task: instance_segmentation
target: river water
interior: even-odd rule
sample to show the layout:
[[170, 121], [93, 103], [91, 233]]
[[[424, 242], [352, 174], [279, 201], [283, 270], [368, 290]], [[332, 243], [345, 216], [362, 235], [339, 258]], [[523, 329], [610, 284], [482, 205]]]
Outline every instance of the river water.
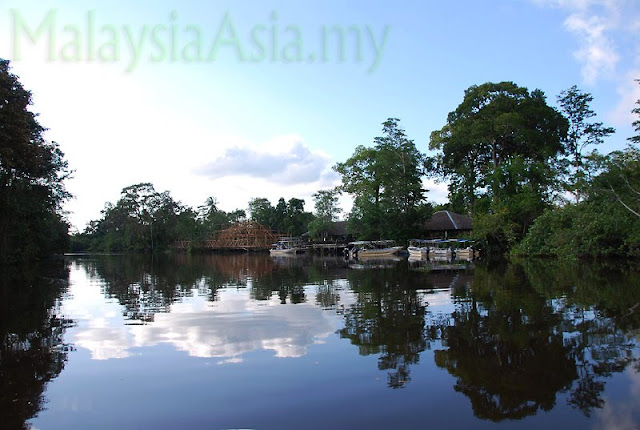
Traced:
[[350, 262], [341, 258], [297, 257], [237, 254], [227, 255], [157, 257], [129, 256], [69, 256], [62, 261], [2, 275], [0, 315], [0, 411], [4, 428], [63, 429], [410, 429], [423, 428], [472, 429], [640, 429], [640, 268], [630, 263], [560, 263], [554, 260], [433, 266], [404, 259]]

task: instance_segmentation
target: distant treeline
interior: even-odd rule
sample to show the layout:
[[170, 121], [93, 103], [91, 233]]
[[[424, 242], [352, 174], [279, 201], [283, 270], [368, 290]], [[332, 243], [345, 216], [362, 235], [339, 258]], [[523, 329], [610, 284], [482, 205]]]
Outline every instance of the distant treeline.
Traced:
[[250, 218], [243, 209], [226, 212], [218, 208], [218, 201], [213, 197], [207, 198], [204, 204], [195, 209], [174, 200], [168, 191], [158, 193], [151, 183], [140, 183], [124, 188], [116, 204], [107, 203], [101, 213], [101, 219], [90, 222], [83, 232], [72, 237], [71, 251], [76, 252], [92, 251], [97, 252], [151, 252], [164, 251], [172, 248], [177, 241], [189, 241], [189, 249], [203, 248], [206, 240], [211, 238], [213, 234], [238, 222], [250, 219], [284, 235], [299, 236], [308, 231], [309, 225], [318, 218], [322, 218], [322, 213], [317, 216], [304, 211], [304, 200], [293, 198], [288, 201], [281, 197], [275, 207], [265, 198], [254, 198], [248, 203]]
[[[420, 152], [394, 117], [383, 123], [382, 136], [373, 138], [373, 146], [357, 146], [351, 157], [333, 167], [341, 176], [341, 185], [314, 193], [314, 213], [304, 212], [304, 199], [280, 199], [274, 207], [267, 198], [253, 198], [246, 209], [223, 212], [214, 197], [208, 197], [203, 205], [195, 209], [174, 200], [168, 191], [158, 193], [149, 182], [125, 187], [116, 204], [106, 203], [99, 220], [91, 221], [83, 232], [72, 237], [72, 251], [152, 252], [169, 249], [177, 240], [188, 240], [197, 247], [217, 231], [241, 220], [252, 219], [275, 231], [296, 237], [308, 231], [314, 238], [324, 238], [341, 211], [336, 202], [342, 192], [353, 197], [353, 207], [347, 215], [348, 232], [358, 239], [394, 239], [400, 242], [423, 235], [422, 227], [434, 209], [422, 184], [427, 177], [448, 183], [449, 202], [441, 207], [473, 217], [475, 238], [482, 241], [489, 253], [558, 256], [640, 256], [640, 152], [635, 145], [640, 142], [640, 119], [633, 122], [635, 134], [626, 149], [603, 156], [594, 148], [616, 132], [593, 118], [597, 115], [590, 107], [593, 97], [574, 86], [558, 94], [556, 107], [549, 105], [542, 90], [531, 91], [512, 82], [488, 83], [468, 87], [459, 106], [451, 112], [442, 128], [431, 133], [428, 154]], [[32, 96], [9, 71], [9, 61], [0, 60], [0, 262], [26, 260], [68, 249], [68, 226], [61, 207], [69, 196], [63, 184], [71, 173], [57, 144], [44, 141], [42, 128], [28, 109]], [[640, 99], [632, 112], [640, 116]]]
[[[349, 233], [360, 239], [394, 239], [404, 244], [408, 238], [421, 236], [424, 223], [435, 209], [427, 200], [423, 180], [429, 177], [448, 182], [449, 203], [438, 207], [473, 216], [473, 234], [491, 254], [579, 257], [584, 256], [640, 256], [640, 151], [633, 145], [640, 141], [640, 136], [631, 137], [629, 147], [604, 156], [594, 149], [616, 130], [592, 119], [597, 115], [590, 107], [593, 97], [574, 86], [558, 95], [558, 107], [551, 107], [541, 90], [530, 91], [511, 82], [500, 82], [473, 86], [466, 90], [461, 104], [449, 114], [445, 125], [431, 134], [429, 147], [433, 155], [422, 154], [407, 136], [395, 117], [383, 122], [382, 136], [374, 138], [372, 146], [357, 146], [352, 157], [333, 167], [342, 177], [341, 186], [314, 194], [315, 213], [306, 213], [302, 199], [279, 200], [275, 207], [266, 198], [255, 198], [249, 202], [247, 215], [242, 209], [228, 213], [218, 210], [214, 197], [195, 211], [177, 204], [165, 193], [157, 194], [149, 183], [124, 188], [121, 200], [115, 205], [107, 205], [101, 220], [94, 222], [76, 241], [87, 249], [134, 251], [164, 249], [177, 239], [187, 239], [199, 244], [214, 232], [235, 222], [249, 218], [277, 231], [296, 236], [308, 231], [316, 238], [324, 236], [341, 211], [337, 204], [337, 194], [347, 192], [353, 199], [353, 207], [347, 215]], [[640, 100], [633, 112], [640, 115]], [[640, 132], [639, 119], [632, 124]]]

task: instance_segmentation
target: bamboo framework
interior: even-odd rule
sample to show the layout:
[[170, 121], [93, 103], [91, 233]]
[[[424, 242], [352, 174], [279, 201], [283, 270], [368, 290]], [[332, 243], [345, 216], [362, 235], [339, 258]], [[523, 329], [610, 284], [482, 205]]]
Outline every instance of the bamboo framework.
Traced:
[[269, 249], [274, 242], [278, 240], [278, 236], [260, 224], [252, 221], [240, 222], [224, 230], [218, 232], [210, 239], [205, 242], [205, 247], [209, 249], [252, 250], [264, 250]]

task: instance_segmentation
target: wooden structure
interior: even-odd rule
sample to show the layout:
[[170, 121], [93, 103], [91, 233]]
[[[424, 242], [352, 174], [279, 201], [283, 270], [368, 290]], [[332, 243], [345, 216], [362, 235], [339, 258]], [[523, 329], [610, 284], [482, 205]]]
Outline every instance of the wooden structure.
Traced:
[[190, 247], [192, 242], [189, 240], [179, 240], [174, 242], [174, 248], [181, 250], [185, 250], [189, 248]]
[[278, 240], [278, 235], [273, 233], [268, 229], [258, 223], [251, 221], [246, 221], [237, 223], [226, 229], [215, 233], [211, 239], [205, 241], [205, 248], [209, 249], [224, 250], [244, 250], [248, 251], [267, 250], [271, 248], [272, 244]]

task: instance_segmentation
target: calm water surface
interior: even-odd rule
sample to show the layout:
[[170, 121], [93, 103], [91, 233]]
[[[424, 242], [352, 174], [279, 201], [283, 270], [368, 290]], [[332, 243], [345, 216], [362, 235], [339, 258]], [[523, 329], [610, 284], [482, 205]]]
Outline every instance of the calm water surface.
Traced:
[[0, 316], [0, 411], [4, 428], [67, 429], [231, 429], [346, 429], [485, 428], [640, 429], [640, 270], [629, 264], [561, 264], [551, 261], [449, 268], [441, 271], [403, 259], [350, 264], [339, 258], [272, 258], [266, 254], [155, 258], [123, 256], [69, 257], [63, 262], [21, 273], [2, 274]]

